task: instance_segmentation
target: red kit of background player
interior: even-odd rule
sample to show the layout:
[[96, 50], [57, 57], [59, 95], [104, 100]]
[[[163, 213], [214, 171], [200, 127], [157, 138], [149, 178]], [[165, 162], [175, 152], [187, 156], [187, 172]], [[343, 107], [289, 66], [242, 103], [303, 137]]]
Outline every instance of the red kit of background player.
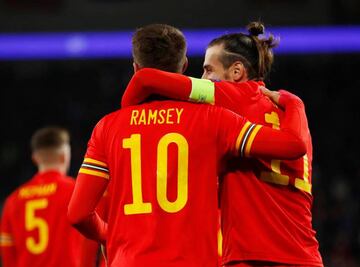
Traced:
[[[287, 161], [281, 161], [277, 159], [263, 160], [248, 159], [228, 162], [227, 171], [223, 177], [220, 191], [221, 203], [223, 239], [223, 264], [238, 261], [258, 260], [292, 264], [300, 264], [312, 266], [323, 266], [311, 220], [312, 195], [311, 190], [312, 172], [311, 168], [312, 158], [312, 145], [306, 117], [303, 115], [297, 126], [307, 147], [307, 154], [297, 160]], [[243, 83], [219, 82], [207, 81], [213, 84], [212, 89], [204, 91], [198, 84], [198, 79], [191, 78], [178, 74], [164, 72], [153, 69], [144, 69], [135, 74], [124, 95], [122, 102], [123, 106], [132, 105], [142, 101], [151, 94], [156, 94], [176, 99], [210, 103], [224, 107], [246, 117], [252, 122], [272, 127], [277, 130], [283, 122], [284, 112], [276, 106], [260, 92], [259, 86], [264, 86], [262, 82], [249, 81]]]
[[68, 221], [66, 216], [67, 208], [74, 186], [74, 180], [56, 171], [46, 171], [35, 175], [31, 180], [23, 185], [11, 194], [6, 200], [2, 215], [0, 243], [1, 247], [4, 267], [27, 267], [62, 266], [73, 267], [78, 266], [79, 257], [79, 243], [83, 239], [76, 230], [72, 228]]

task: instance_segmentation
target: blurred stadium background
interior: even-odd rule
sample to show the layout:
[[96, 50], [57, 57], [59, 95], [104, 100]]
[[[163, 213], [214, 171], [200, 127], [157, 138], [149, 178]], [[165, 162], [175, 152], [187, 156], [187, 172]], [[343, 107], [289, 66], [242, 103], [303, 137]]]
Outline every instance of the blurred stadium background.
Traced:
[[123, 91], [132, 74], [132, 63], [129, 50], [131, 34], [136, 27], [155, 22], [171, 24], [184, 30], [189, 40], [190, 66], [186, 74], [197, 77], [202, 74], [202, 61], [206, 43], [213, 34], [239, 30], [250, 21], [259, 19], [269, 26], [268, 30], [281, 38], [280, 47], [275, 53], [275, 64], [267, 85], [271, 89], [285, 88], [298, 94], [305, 102], [314, 145], [313, 188], [314, 197], [313, 220], [325, 266], [344, 267], [360, 266], [360, 221], [359, 206], [360, 177], [359, 136], [356, 129], [360, 119], [359, 107], [360, 85], [360, 2], [356, 0], [275, 0], [271, 1], [259, 0], [199, 1], [125, 0], [0, 0], [0, 108], [1, 120], [0, 159], [0, 208], [8, 194], [20, 184], [30, 178], [35, 171], [30, 159], [29, 138], [37, 128], [47, 125], [60, 125], [69, 129], [72, 135], [73, 160], [70, 175], [75, 176], [80, 165], [92, 127], [105, 114], [118, 108]]

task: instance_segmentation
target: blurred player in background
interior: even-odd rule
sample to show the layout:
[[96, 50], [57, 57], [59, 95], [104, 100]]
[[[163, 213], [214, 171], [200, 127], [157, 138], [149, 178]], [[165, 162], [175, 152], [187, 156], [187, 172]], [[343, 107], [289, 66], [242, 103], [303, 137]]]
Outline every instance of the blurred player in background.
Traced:
[[[68, 215], [71, 222], [88, 237], [106, 243], [109, 266], [141, 267], [145, 266], [168, 267], [184, 267], [217, 266], [217, 226], [218, 222], [217, 175], [220, 169], [220, 160], [226, 156], [272, 156], [286, 158], [299, 156], [305, 152], [305, 146], [292, 127], [303, 110], [296, 105], [287, 107], [287, 123], [283, 123], [283, 131], [255, 125], [227, 110], [209, 105], [196, 105], [191, 103], [159, 100], [155, 100], [150, 102], [130, 108], [121, 109], [106, 116], [96, 125], [89, 142], [83, 165], [79, 172], [74, 193], [70, 202]], [[185, 70], [187, 63], [185, 38], [179, 30], [167, 25], [151, 25], [137, 30], [133, 38], [134, 69], [137, 71], [145, 67], [152, 67], [180, 73]], [[108, 224], [102, 221], [94, 210], [106, 187], [109, 192], [109, 211]], [[196, 82], [206, 89], [213, 84], [197, 78]]]
[[[230, 160], [222, 179], [220, 194], [221, 202], [223, 241], [223, 263], [232, 266], [298, 266], [323, 266], [312, 224], [312, 167], [312, 143], [306, 117], [298, 123], [298, 128], [307, 147], [307, 154], [297, 160], [287, 161], [274, 158], [270, 160]], [[183, 100], [210, 103], [227, 108], [247, 118], [253, 122], [279, 129], [283, 122], [284, 112], [277, 106], [270, 102], [266, 96], [262, 94], [259, 88], [265, 85], [263, 81], [270, 71], [273, 60], [272, 48], [277, 44], [272, 36], [258, 38], [264, 31], [264, 25], [258, 22], [248, 24], [248, 34], [238, 33], [224, 35], [211, 41], [206, 51], [203, 78], [208, 79], [230, 81], [228, 82], [212, 82], [212, 87], [206, 91], [191, 78], [177, 74], [163, 72], [153, 69], [149, 69], [136, 73], [124, 94], [122, 101], [124, 107], [141, 102], [152, 94]]]
[[3, 211], [1, 225], [0, 244], [2, 253], [3, 267], [42, 267], [46, 266], [57, 267], [76, 267], [80, 258], [79, 248], [84, 239], [69, 223], [66, 215], [69, 201], [74, 188], [75, 181], [66, 175], [70, 162], [70, 152], [69, 135], [66, 130], [54, 127], [48, 127], [37, 130], [31, 138], [32, 158], [39, 172], [29, 181], [18, 188], [6, 199]]

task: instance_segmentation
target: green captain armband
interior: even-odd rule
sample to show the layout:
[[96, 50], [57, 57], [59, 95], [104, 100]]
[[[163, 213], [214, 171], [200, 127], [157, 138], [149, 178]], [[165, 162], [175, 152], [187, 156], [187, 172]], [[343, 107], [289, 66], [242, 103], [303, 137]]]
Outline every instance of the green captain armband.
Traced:
[[190, 101], [195, 102], [202, 103], [206, 103], [214, 105], [215, 101], [215, 85], [212, 81], [205, 79], [200, 79], [189, 77], [191, 79], [192, 85], [192, 89], [189, 98]]

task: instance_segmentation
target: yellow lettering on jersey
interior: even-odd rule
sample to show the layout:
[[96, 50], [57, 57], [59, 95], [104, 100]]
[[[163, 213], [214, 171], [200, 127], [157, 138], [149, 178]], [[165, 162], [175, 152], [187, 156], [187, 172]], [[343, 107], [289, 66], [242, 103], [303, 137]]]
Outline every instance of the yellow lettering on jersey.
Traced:
[[51, 195], [55, 193], [57, 189], [57, 184], [55, 183], [49, 183], [51, 184], [47, 184], [36, 186], [28, 186], [20, 189], [19, 193], [19, 197], [25, 199], [30, 198], [35, 196], [39, 197], [40, 196], [46, 196]]
[[281, 185], [288, 185], [289, 183], [289, 176], [281, 174], [280, 167], [281, 160], [272, 160], [271, 162], [271, 166], [272, 172], [261, 172], [261, 174], [260, 179], [264, 181]]
[[38, 216], [36, 212], [38, 210], [42, 210], [48, 207], [48, 198], [42, 198], [40, 199], [30, 200], [25, 203], [25, 228], [27, 232], [32, 232], [33, 230], [37, 230], [38, 236], [37, 238], [30, 236], [26, 238], [26, 247], [29, 252], [35, 255], [39, 255], [45, 251], [48, 245], [49, 239], [49, 229], [48, 222], [44, 219]]
[[181, 122], [181, 117], [183, 113], [184, 109], [182, 108], [171, 108], [167, 109], [154, 110], [150, 109], [148, 110], [142, 109], [141, 111], [135, 110], [132, 113], [130, 120], [130, 125], [145, 125], [168, 124], [180, 124]]
[[303, 157], [304, 167], [304, 177], [303, 175], [304, 181], [306, 181], [308, 184], [309, 182], [309, 166], [308, 157], [306, 153]]
[[138, 122], [139, 126], [141, 124], [146, 125], [146, 111], [143, 109], [141, 112], [140, 118], [139, 118]]
[[165, 117], [164, 116], [166, 112], [166, 110], [160, 110], [159, 113], [159, 117], [162, 119], [159, 120], [158, 118], [158, 124], [163, 124], [165, 121]]
[[218, 237], [217, 235], [218, 239], [218, 256], [221, 257], [222, 255], [222, 250], [223, 252], [222, 246], [223, 238], [221, 229], [218, 229]]
[[155, 125], [157, 121], [157, 115], [158, 111], [156, 110], [152, 111], [151, 109], [149, 110], [148, 121], [147, 123], [148, 125], [153, 124]]
[[177, 124], [179, 124], [181, 120], [181, 116], [183, 112], [184, 109], [182, 108], [180, 109], [176, 108], [177, 118]]
[[272, 124], [272, 128], [274, 129], [278, 129], [279, 131], [280, 127], [280, 122], [278, 114], [275, 112], [271, 112], [271, 114], [265, 114], [265, 121], [268, 123]]
[[131, 116], [130, 125], [137, 125], [136, 120], [139, 115], [139, 111], [137, 110], [133, 110]]
[[173, 113], [175, 109], [173, 108], [171, 108], [167, 110], [166, 123], [167, 124], [173, 124], [174, 122], [172, 120], [173, 115], [171, 114]]

